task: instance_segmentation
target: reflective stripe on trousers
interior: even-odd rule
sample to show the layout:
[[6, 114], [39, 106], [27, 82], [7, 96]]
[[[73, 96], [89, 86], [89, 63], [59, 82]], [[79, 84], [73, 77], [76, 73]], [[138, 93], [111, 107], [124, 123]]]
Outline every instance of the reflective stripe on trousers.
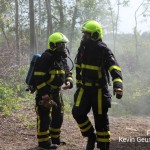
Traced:
[[[98, 110], [98, 114], [102, 114], [102, 89], [99, 88], [98, 91], [98, 105], [97, 103]], [[85, 90], [81, 87], [76, 101], [75, 105], [77, 108], [80, 104], [84, 91]]]

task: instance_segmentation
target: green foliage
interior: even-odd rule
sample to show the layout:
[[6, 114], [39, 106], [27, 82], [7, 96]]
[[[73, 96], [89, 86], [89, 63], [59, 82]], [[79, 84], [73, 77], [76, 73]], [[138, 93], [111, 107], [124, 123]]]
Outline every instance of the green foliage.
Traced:
[[[121, 34], [117, 36], [119, 40], [117, 44], [117, 48], [115, 51], [115, 55], [122, 69], [123, 77], [124, 90], [124, 94], [122, 100], [118, 100], [114, 97], [112, 101], [116, 103], [112, 104], [112, 109], [110, 109], [110, 114], [115, 115], [145, 115], [150, 115], [149, 107], [150, 103], [149, 98], [150, 100], [150, 91], [149, 93], [150, 85], [149, 75], [150, 73], [149, 65], [150, 63], [149, 55], [150, 42], [149, 44], [148, 40], [150, 37], [150, 33], [146, 32], [141, 35], [139, 35], [138, 40], [138, 44], [137, 51], [135, 51], [135, 44], [134, 35], [132, 34]], [[111, 48], [112, 41], [111, 36], [109, 33], [109, 38], [107, 37], [106, 39], [108, 44]], [[136, 57], [138, 57], [137, 64], [136, 61]]]
[[64, 93], [63, 93], [64, 107], [64, 112], [66, 113], [70, 113], [71, 111], [71, 103], [73, 100], [71, 96], [73, 95], [70, 96], [71, 93], [70, 92], [66, 92]]
[[5, 81], [0, 80], [0, 110], [2, 110], [6, 115], [10, 115], [12, 110], [18, 108], [18, 103], [20, 100], [17, 96], [14, 90], [12, 89], [14, 88], [10, 88], [10, 84], [8, 83], [3, 82]]
[[[149, 55], [150, 43], [149, 41], [150, 37], [150, 33], [146, 32], [141, 34], [137, 31], [137, 51], [135, 48], [135, 39], [134, 34], [117, 34], [116, 41], [116, 48], [114, 51], [112, 48], [114, 43], [113, 42], [112, 28], [111, 19], [117, 18], [114, 11], [117, 6], [118, 5], [114, 6], [112, 10], [113, 16], [111, 16], [110, 6], [108, 5], [108, 1], [102, 0], [84, 0], [79, 2], [78, 0], [76, 4], [75, 1], [65, 1], [62, 6], [58, 7], [55, 0], [51, 2], [52, 10], [53, 31], [59, 30], [61, 25], [60, 14], [59, 9], [63, 7], [64, 21], [64, 28], [63, 33], [68, 36], [68, 35], [72, 34], [72, 48], [71, 55], [72, 59], [74, 59], [80, 44], [81, 37], [81, 33], [80, 29], [84, 22], [90, 19], [95, 19], [101, 23], [104, 29], [104, 37], [105, 41], [109, 47], [114, 52], [117, 59], [122, 69], [124, 82], [124, 95], [122, 100], [116, 100], [114, 97], [112, 101], [118, 104], [113, 104], [110, 113], [116, 115], [141, 115], [139, 114], [149, 115], [150, 113], [149, 109], [150, 89], [150, 84], [149, 77], [150, 71], [149, 66], [150, 62]], [[11, 114], [11, 111], [19, 107], [19, 103], [25, 101], [32, 99], [33, 95], [25, 91], [26, 86], [25, 81], [25, 77], [27, 72], [28, 66], [24, 66], [29, 62], [25, 62], [21, 60], [22, 66], [17, 66], [9, 70], [9, 66], [16, 65], [16, 63], [12, 64], [6, 61], [7, 57], [9, 59], [8, 55], [10, 55], [10, 58], [15, 58], [16, 51], [14, 47], [16, 38], [14, 33], [15, 29], [15, 8], [14, 1], [7, 0], [2, 0], [0, 10], [0, 32], [2, 36], [0, 37], [1, 63], [2, 64], [0, 68], [3, 73], [3, 70], [7, 70], [7, 75], [1, 75], [0, 82], [0, 111], [4, 111], [7, 115]], [[29, 25], [28, 11], [29, 5], [28, 1], [20, 0], [19, 3], [19, 20], [20, 53], [21, 57], [29, 55]], [[41, 39], [40, 43], [42, 43], [38, 52], [42, 53], [47, 46], [47, 18], [45, 6], [45, 0], [41, 5], [41, 36], [38, 40], [39, 32], [38, 34], [39, 21], [38, 2], [39, 1], [35, 0], [35, 26], [37, 42], [36, 45]], [[75, 84], [73, 90], [69, 90], [69, 92], [64, 92], [65, 108], [65, 112], [70, 112], [73, 104], [73, 97], [75, 90]], [[127, 0], [120, 0], [120, 6], [127, 6], [129, 1]], [[8, 39], [10, 47], [8, 50], [6, 47], [6, 39]], [[75, 18], [73, 18], [75, 7], [77, 7], [77, 12]], [[74, 29], [72, 29], [72, 24], [75, 20]], [[5, 69], [5, 62], [8, 64]], [[75, 80], [75, 72], [73, 75]]]
[[137, 71], [133, 73], [129, 73], [124, 74], [124, 94], [122, 100], [120, 100], [113, 98], [113, 102], [116, 102], [112, 104], [112, 109], [110, 110], [110, 114], [117, 116], [121, 116], [123, 115], [127, 116], [132, 115], [136, 116], [145, 115], [150, 115], [149, 107], [150, 105], [150, 100], [149, 102], [150, 96], [150, 90], [149, 77], [146, 73], [146, 72]]
[[25, 76], [27, 71], [27, 67], [20, 66], [22, 67], [18, 68], [17, 68], [12, 71], [9, 77], [8, 76], [6, 81], [6, 79], [0, 79], [0, 111], [3, 111], [5, 115], [9, 115], [13, 112], [12, 111], [20, 107], [20, 103], [24, 101], [24, 100], [26, 101], [31, 99], [32, 95], [28, 93], [25, 91], [26, 87], [25, 82]]

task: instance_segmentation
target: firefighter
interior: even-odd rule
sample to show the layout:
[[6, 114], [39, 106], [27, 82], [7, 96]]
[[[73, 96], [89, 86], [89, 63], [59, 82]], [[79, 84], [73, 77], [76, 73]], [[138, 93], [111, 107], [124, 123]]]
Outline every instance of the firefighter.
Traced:
[[[83, 34], [82, 38], [75, 61], [76, 67], [76, 83], [77, 89], [74, 95], [74, 103], [72, 111], [73, 116], [77, 123], [79, 127], [83, 137], [88, 137], [87, 141], [86, 150], [93, 150], [95, 146], [95, 142], [97, 142], [97, 148], [101, 150], [109, 150], [110, 140], [109, 118], [107, 114], [108, 110], [111, 106], [111, 95], [108, 89], [109, 73], [110, 73], [112, 78], [114, 95], [119, 99], [123, 96], [123, 90], [121, 69], [115, 57], [112, 52], [102, 40], [103, 35], [102, 32], [102, 26], [97, 21], [91, 20], [86, 22], [85, 22], [81, 30]], [[93, 127], [92, 123], [87, 115], [90, 111], [92, 107], [93, 112], [95, 127]]]
[[58, 145], [62, 144], [61, 143], [60, 138], [61, 128], [63, 121], [63, 113], [64, 105], [61, 93], [60, 92], [62, 85], [64, 90], [69, 89], [71, 89], [73, 86], [72, 74], [67, 63], [67, 61], [66, 56], [67, 58], [66, 44], [68, 40], [66, 36], [59, 32], [54, 32], [56, 33], [51, 34], [48, 39], [48, 49], [42, 54], [40, 59], [35, 69], [34, 75], [37, 92], [36, 95], [36, 103], [37, 125], [37, 136], [38, 144], [40, 148], [49, 149], [56, 149]]

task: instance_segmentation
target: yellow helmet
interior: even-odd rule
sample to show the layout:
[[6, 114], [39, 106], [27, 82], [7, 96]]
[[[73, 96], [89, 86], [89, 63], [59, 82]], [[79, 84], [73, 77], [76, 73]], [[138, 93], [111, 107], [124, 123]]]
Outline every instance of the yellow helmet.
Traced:
[[68, 38], [60, 32], [56, 32], [52, 34], [51, 34], [48, 39], [48, 49], [52, 50], [53, 52], [56, 48], [56, 44], [59, 43], [65, 43], [69, 42]]
[[102, 27], [101, 24], [94, 20], [90, 20], [86, 22], [85, 22], [82, 28], [81, 27], [81, 31], [91, 33], [91, 39], [94, 40], [102, 39], [103, 35], [102, 31]]

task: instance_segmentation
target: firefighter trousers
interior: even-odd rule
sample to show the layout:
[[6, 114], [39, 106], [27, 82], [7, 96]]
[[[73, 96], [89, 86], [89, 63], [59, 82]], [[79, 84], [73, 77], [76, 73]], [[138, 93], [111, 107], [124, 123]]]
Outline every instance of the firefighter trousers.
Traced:
[[60, 139], [61, 127], [63, 122], [64, 106], [64, 105], [61, 93], [58, 92], [60, 91], [56, 91], [52, 93], [53, 100], [57, 103], [57, 106], [54, 106], [50, 109], [45, 107], [41, 105], [39, 105], [39, 101], [41, 100], [41, 96], [37, 95], [36, 96], [36, 105], [37, 123], [37, 136], [38, 142], [43, 142], [50, 141], [54, 144], [60, 144]]
[[[81, 133], [84, 137], [91, 137], [89, 136], [93, 134], [92, 133], [96, 132], [96, 135], [97, 147], [102, 149], [103, 150], [109, 150], [110, 138], [109, 121], [107, 113], [108, 111], [108, 107], [110, 104], [110, 100], [111, 98], [109, 93], [107, 89], [103, 89], [95, 87], [79, 87], [74, 95], [74, 105], [72, 110], [72, 114], [78, 125], [80, 129]], [[93, 126], [89, 118], [88, 113], [89, 113], [92, 108], [94, 119], [95, 125], [95, 129]], [[102, 102], [105, 100], [106, 100], [106, 102]]]

